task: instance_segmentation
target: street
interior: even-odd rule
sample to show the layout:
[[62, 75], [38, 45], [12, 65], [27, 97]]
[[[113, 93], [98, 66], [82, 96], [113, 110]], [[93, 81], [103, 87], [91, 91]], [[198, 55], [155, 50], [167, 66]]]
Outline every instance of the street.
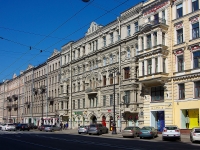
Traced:
[[95, 135], [79, 135], [75, 133], [61, 131], [52, 133], [53, 132], [30, 131], [0, 131], [0, 145], [1, 149], [11, 150], [15, 149], [30, 150], [36, 150], [34, 149], [41, 150], [45, 149], [48, 150], [61, 150], [68, 149], [72, 150], [77, 149], [86, 150], [97, 149], [95, 150], [105, 149], [126, 150], [155, 150], [160, 149], [164, 150], [175, 149], [177, 150], [190, 149], [196, 150], [200, 148], [200, 143], [193, 144], [185, 139], [185, 142], [171, 141], [161, 141], [159, 137], [155, 139], [146, 139], [142, 140], [138, 138], [122, 138], [121, 136], [113, 135], [103, 135], [99, 136]]

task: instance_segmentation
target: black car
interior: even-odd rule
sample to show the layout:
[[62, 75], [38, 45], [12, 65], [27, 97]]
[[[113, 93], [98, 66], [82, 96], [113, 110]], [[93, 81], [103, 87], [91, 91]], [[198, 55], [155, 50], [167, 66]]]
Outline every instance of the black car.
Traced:
[[28, 125], [29, 124], [18, 124], [16, 128], [16, 130], [25, 131], [25, 130], [29, 131], [30, 129]]
[[29, 123], [28, 126], [30, 129], [37, 129], [37, 126], [32, 123]]

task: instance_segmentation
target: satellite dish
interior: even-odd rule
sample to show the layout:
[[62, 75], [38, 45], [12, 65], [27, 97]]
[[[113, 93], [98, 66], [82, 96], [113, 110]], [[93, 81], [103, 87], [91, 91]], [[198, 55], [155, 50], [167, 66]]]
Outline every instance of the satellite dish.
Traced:
[[89, 2], [91, 0], [81, 0], [84, 2]]

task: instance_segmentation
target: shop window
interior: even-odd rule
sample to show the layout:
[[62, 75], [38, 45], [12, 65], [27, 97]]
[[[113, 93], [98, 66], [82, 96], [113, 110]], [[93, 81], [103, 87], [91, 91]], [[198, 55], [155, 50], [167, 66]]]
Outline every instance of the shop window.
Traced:
[[192, 39], [200, 38], [199, 37], [199, 22], [192, 24]]
[[198, 1], [200, 0], [192, 0], [192, 12], [193, 12], [199, 9], [199, 5]]
[[151, 90], [151, 100], [152, 102], [159, 101], [163, 101], [164, 99], [164, 87], [163, 86], [160, 86], [156, 87], [152, 87]]
[[103, 106], [106, 106], [106, 95], [104, 95], [103, 98]]
[[130, 69], [131, 68], [127, 67], [125, 68], [124, 69], [124, 79], [126, 79], [130, 78]]
[[178, 68], [178, 72], [180, 72], [184, 70], [184, 62], [183, 55], [179, 55], [181, 56], [177, 56], [177, 62]]
[[177, 18], [179, 18], [183, 16], [183, 10], [182, 3], [176, 6]]
[[194, 83], [194, 87], [195, 89], [194, 90], [195, 98], [199, 98], [200, 96], [200, 81], [198, 81]]
[[196, 51], [198, 52], [194, 52], [193, 55], [193, 68], [195, 69], [196, 68], [200, 68], [200, 51]]
[[185, 85], [184, 84], [180, 84], [178, 85], [179, 89], [179, 99], [185, 99]]

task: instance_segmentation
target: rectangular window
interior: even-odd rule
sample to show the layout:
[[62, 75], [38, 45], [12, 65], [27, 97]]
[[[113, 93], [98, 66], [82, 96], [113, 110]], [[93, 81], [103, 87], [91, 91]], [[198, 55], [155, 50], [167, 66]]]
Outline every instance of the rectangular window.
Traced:
[[127, 58], [130, 58], [131, 56], [130, 52], [130, 48], [128, 48], [127, 51]]
[[106, 95], [104, 95], [103, 98], [103, 106], [106, 106]]
[[76, 92], [76, 88], [74, 83], [73, 85], [73, 89], [75, 93]]
[[144, 50], [144, 41], [143, 37], [141, 38], [142, 44], [142, 50]]
[[150, 34], [148, 35], [147, 36], [147, 49], [151, 48], [152, 47], [151, 40], [151, 34]]
[[83, 108], [85, 108], [85, 99], [83, 99]]
[[106, 76], [103, 76], [103, 86], [107, 85], [106, 84]]
[[166, 58], [163, 58], [163, 72], [166, 73]]
[[157, 32], [154, 32], [154, 46], [157, 46]]
[[192, 12], [193, 12], [199, 9], [199, 5], [198, 0], [192, 0]]
[[131, 28], [129, 24], [127, 27], [127, 36], [130, 36], [131, 34]]
[[165, 17], [165, 10], [163, 10], [162, 13], [162, 18], [164, 21]]
[[151, 69], [152, 71], [152, 60], [150, 59], [147, 60], [147, 63], [148, 67], [147, 65], [148, 72], [147, 70], [148, 74], [150, 74], [152, 73]]
[[195, 92], [194, 95], [195, 93], [195, 98], [199, 98], [200, 96], [200, 81], [198, 81], [194, 83], [195, 85], [194, 89], [195, 87], [194, 92]]
[[176, 6], [177, 18], [179, 18], [183, 16], [183, 10], [182, 3]]
[[163, 86], [160, 86], [156, 87], [152, 87], [151, 90], [151, 101], [163, 101], [164, 99], [164, 87]]
[[177, 85], [179, 86], [179, 99], [185, 99], [185, 86], [186, 85], [182, 84]]
[[118, 41], [122, 38], [121, 37], [118, 29], [117, 31], [117, 39]]
[[80, 109], [80, 99], [78, 99], [78, 109]]
[[134, 23], [135, 27], [135, 32], [138, 32], [139, 30], [138, 22], [136, 22]]
[[118, 101], [120, 100], [119, 97], [119, 93], [117, 93], [117, 104], [118, 106], [120, 102]]
[[113, 33], [110, 33], [110, 43], [112, 44], [114, 42], [113, 37]]
[[96, 97], [96, 107], [98, 107], [98, 97]]
[[78, 83], [78, 91], [80, 91], [80, 83]]
[[178, 64], [177, 62], [178, 66], [178, 72], [180, 72], [184, 70], [184, 62], [183, 55], [179, 56], [177, 56], [177, 58]]
[[144, 76], [145, 72], [144, 74], [145, 70], [144, 61], [142, 63], [142, 76]]
[[113, 83], [113, 76], [111, 76], [110, 79], [110, 85], [114, 84]]
[[73, 100], [73, 109], [75, 109], [75, 100]]
[[199, 37], [199, 22], [192, 24], [192, 39], [200, 38]]
[[177, 29], [177, 44], [183, 43], [183, 29], [179, 29], [178, 31]]
[[105, 48], [106, 44], [106, 37], [104, 35], [103, 40], [103, 45]]
[[129, 104], [130, 102], [130, 91], [125, 91], [124, 102], [124, 104]]
[[78, 57], [80, 57], [80, 49], [78, 49]]
[[159, 72], [158, 71], [158, 58], [155, 58], [155, 73]]
[[113, 106], [113, 95], [110, 95], [110, 106]]
[[194, 52], [193, 55], [193, 68], [195, 69], [196, 68], [200, 68], [200, 51], [196, 51], [198, 52]]
[[76, 57], [75, 55], [75, 51], [73, 51], [73, 59], [77, 58]]
[[125, 68], [124, 69], [124, 79], [126, 79], [130, 78], [130, 69], [131, 68], [127, 67]]
[[162, 45], [165, 45], [165, 33], [162, 33]]
[[85, 90], [85, 81], [83, 81], [83, 90]]
[[85, 65], [83, 65], [83, 72], [85, 72]]
[[85, 54], [85, 46], [82, 47], [83, 55]]

